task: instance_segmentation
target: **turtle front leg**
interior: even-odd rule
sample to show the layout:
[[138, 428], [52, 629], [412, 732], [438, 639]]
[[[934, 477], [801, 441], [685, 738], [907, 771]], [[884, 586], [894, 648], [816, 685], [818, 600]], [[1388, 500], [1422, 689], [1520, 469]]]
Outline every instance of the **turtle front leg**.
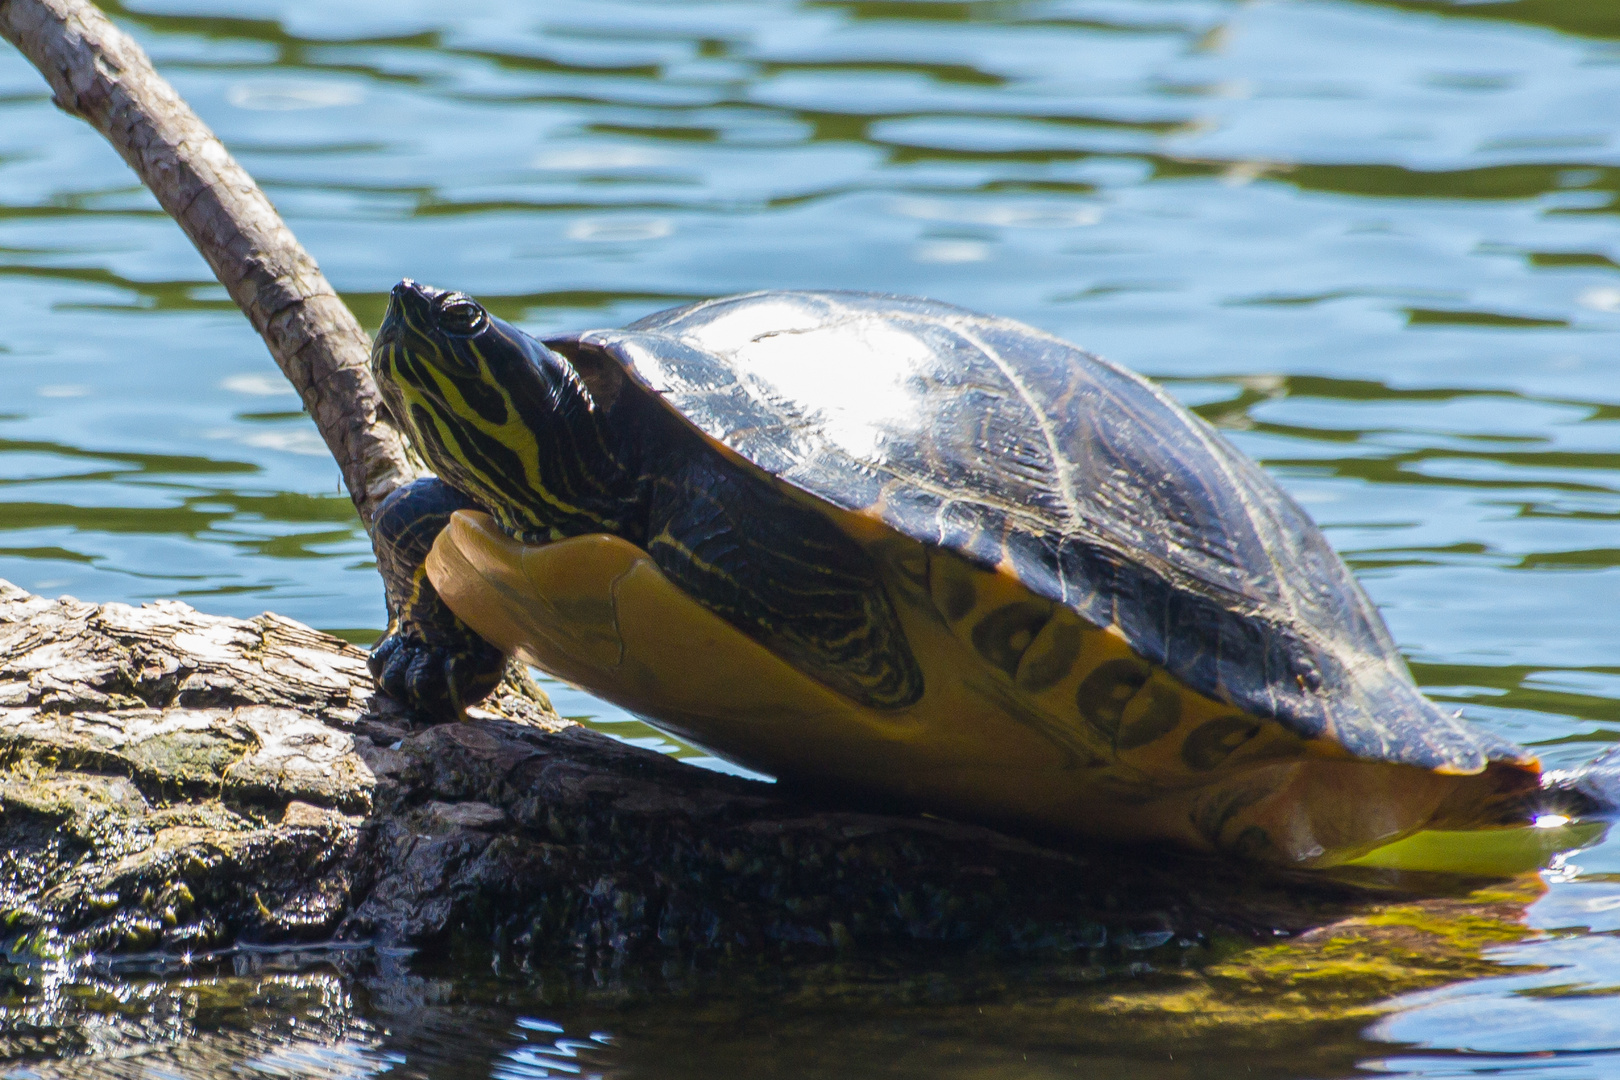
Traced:
[[486, 697], [500, 681], [507, 660], [503, 652], [480, 637], [448, 608], [426, 575], [425, 561], [434, 541], [457, 509], [478, 509], [477, 504], [437, 478], [422, 478], [393, 492], [382, 504], [374, 524], [374, 541], [379, 571], [384, 579], [389, 619], [388, 633], [373, 649], [368, 663], [378, 688], [425, 718], [463, 718], [466, 707]]

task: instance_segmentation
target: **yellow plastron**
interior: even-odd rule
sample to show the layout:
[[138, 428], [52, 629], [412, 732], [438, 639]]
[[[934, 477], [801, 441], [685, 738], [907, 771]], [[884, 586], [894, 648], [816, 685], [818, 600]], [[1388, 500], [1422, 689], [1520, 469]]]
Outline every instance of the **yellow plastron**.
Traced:
[[[449, 606], [483, 637], [526, 661], [683, 737], [768, 774], [882, 793], [936, 813], [1030, 830], [1116, 839], [1161, 839], [1291, 864], [1343, 863], [1412, 833], [1484, 778], [1445, 776], [1409, 766], [1350, 759], [1337, 745], [1299, 739], [1269, 720], [1214, 766], [1192, 750], [1233, 724], [1233, 708], [1187, 688], [1157, 667], [1135, 697], [1088, 721], [1075, 710], [1077, 688], [1108, 664], [1130, 663], [1134, 655], [1117, 631], [1080, 625], [1065, 674], [1023, 680], [990, 666], [963, 636], [971, 611], [955, 626], [918, 582], [917, 561], [950, 560], [922, 571], [937, 591], [953, 575], [972, 572], [977, 607], [992, 609], [1030, 595], [1013, 579], [910, 544], [890, 546], [903, 555], [874, 551], [925, 679], [926, 692], [916, 704], [897, 710], [868, 709], [818, 683], [692, 599], [658, 569], [645, 551], [616, 536], [590, 535], [530, 546], [507, 537], [483, 514], [461, 510], [438, 538], [426, 564], [429, 577]], [[1025, 647], [1026, 657], [1048, 656], [1039, 638]]]

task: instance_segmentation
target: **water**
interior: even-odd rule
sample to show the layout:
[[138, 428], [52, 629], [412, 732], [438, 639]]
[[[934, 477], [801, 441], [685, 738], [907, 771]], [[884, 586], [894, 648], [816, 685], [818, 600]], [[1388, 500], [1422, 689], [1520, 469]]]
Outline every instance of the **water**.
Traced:
[[[766, 0], [432, 4], [402, 0], [149, 0], [114, 12], [263, 185], [362, 319], [375, 326], [389, 286], [402, 275], [468, 290], [534, 332], [617, 324], [682, 300], [766, 287], [844, 287], [924, 294], [1026, 320], [1160, 379], [1281, 477], [1357, 569], [1431, 693], [1564, 766], [1620, 739], [1620, 222], [1620, 8], [1611, 0], [1259, 0]], [[140, 1025], [100, 1029], [108, 1075], [696, 1076], [700, 1074], [1026, 1076], [1620, 1075], [1620, 840], [1557, 863], [1528, 917], [1541, 934], [1495, 953], [1504, 971], [1402, 999], [1387, 1019], [1253, 1030], [1245, 1040], [1188, 1030], [1120, 1036], [1039, 971], [1005, 975], [997, 990], [930, 997], [898, 973], [875, 998], [747, 1005], [681, 1002], [600, 1013], [451, 975], [322, 965], [185, 982], [129, 980], [107, 984]], [[33, 69], [0, 50], [0, 575], [38, 592], [129, 602], [176, 595], [207, 611], [246, 616], [270, 608], [364, 643], [385, 617], [368, 549], [330, 459], [257, 339], [179, 232], [97, 136], [53, 110]], [[560, 693], [563, 709], [627, 732], [623, 716]]]

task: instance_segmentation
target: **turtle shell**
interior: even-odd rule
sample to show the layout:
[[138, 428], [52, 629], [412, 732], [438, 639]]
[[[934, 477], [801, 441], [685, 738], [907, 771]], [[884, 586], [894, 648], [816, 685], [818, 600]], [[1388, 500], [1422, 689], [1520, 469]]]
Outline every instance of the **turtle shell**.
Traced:
[[1027, 325], [924, 299], [832, 291], [752, 293], [663, 311], [618, 330], [595, 331], [547, 342], [565, 352], [582, 346], [605, 352], [686, 421], [760, 470], [817, 499], [879, 520], [902, 535], [1014, 576], [1033, 593], [1070, 608], [1098, 627], [1114, 627], [1143, 659], [1162, 666], [1190, 687], [1309, 739], [1335, 741], [1356, 757], [1472, 775], [1492, 761], [1531, 764], [1526, 752], [1441, 710], [1418, 691], [1377, 610], [1304, 510], [1253, 462], [1156, 386], [1128, 371]]

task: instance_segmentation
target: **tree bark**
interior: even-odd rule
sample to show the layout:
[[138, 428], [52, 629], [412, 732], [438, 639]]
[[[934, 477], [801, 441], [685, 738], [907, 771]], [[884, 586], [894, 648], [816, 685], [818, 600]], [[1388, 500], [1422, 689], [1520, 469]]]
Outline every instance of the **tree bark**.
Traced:
[[418, 474], [397, 431], [385, 421], [368, 366], [370, 339], [254, 181], [152, 65], [142, 49], [87, 0], [0, 0], [0, 31], [44, 74], [59, 108], [88, 122], [115, 148], [187, 234], [263, 339], [279, 366], [296, 389], [341, 468], [345, 483], [367, 529], [383, 497]]

